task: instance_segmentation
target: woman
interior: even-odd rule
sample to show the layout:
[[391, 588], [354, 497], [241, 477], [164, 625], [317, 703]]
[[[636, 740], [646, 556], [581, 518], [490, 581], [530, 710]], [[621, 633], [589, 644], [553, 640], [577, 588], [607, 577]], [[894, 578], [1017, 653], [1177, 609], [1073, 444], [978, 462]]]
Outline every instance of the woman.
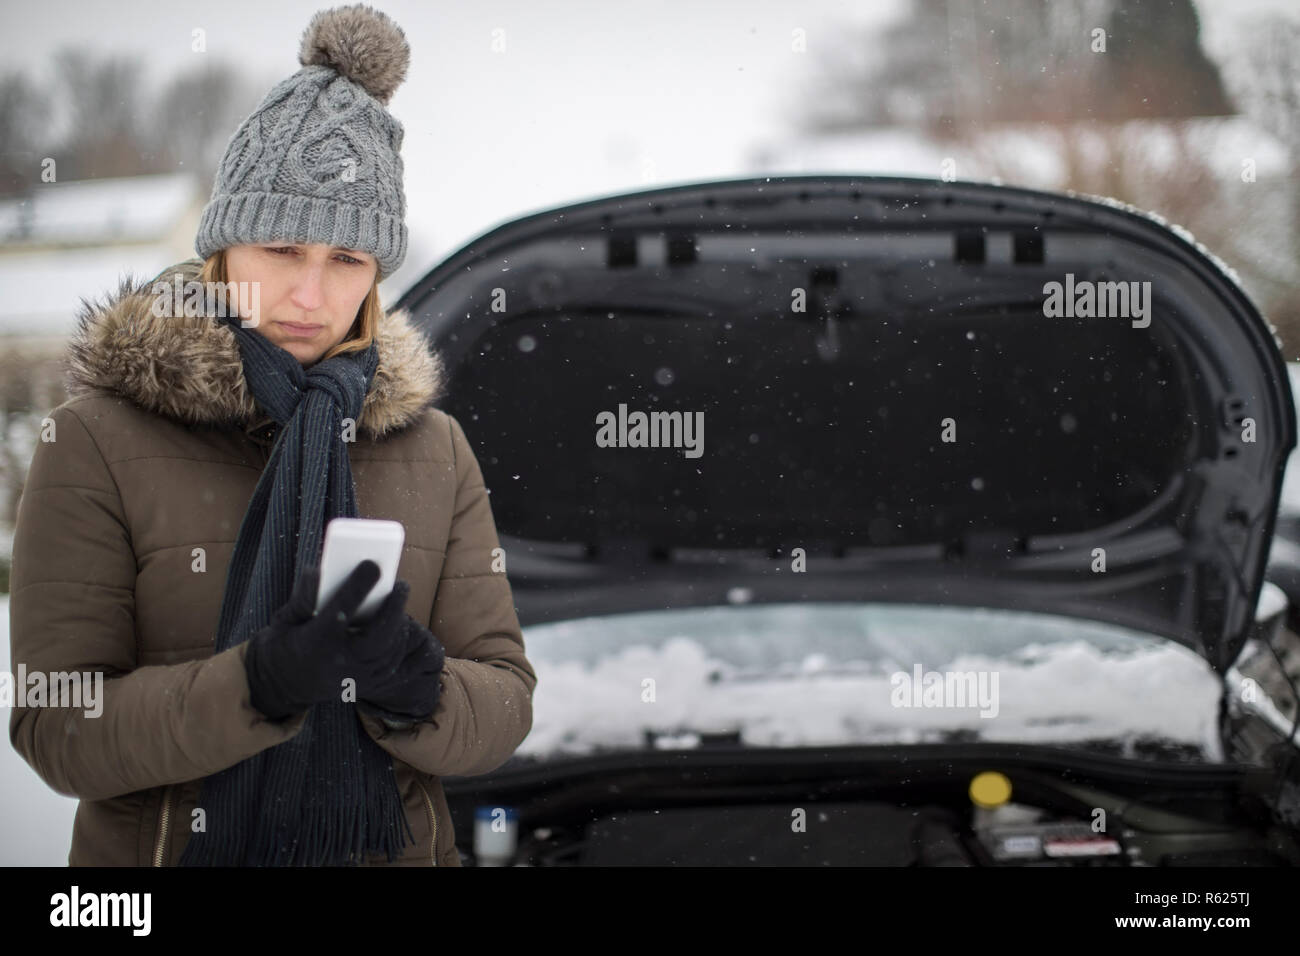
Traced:
[[[276, 87], [232, 137], [199, 226], [196, 258], [84, 308], [69, 350], [68, 401], [51, 412], [31, 465], [16, 522], [10, 604], [13, 671], [103, 673], [101, 714], [66, 706], [15, 706], [9, 730], [15, 748], [54, 790], [80, 798], [68, 863], [74, 865], [460, 865], [440, 776], [484, 774], [506, 761], [531, 728], [534, 683], [506, 576], [495, 569], [499, 542], [479, 466], [458, 421], [432, 406], [445, 384], [442, 364], [403, 312], [382, 313], [376, 284], [400, 265], [406, 250], [400, 126], [383, 108], [407, 70], [408, 50], [403, 33], [385, 15], [360, 5], [318, 13], [303, 36], [299, 71]], [[396, 586], [376, 616], [361, 622], [353, 613], [378, 576], [373, 562], [361, 564], [330, 607], [313, 616], [324, 525], [336, 515], [397, 519], [407, 531]], [[243, 308], [174, 308], [189, 281], [252, 290]]]

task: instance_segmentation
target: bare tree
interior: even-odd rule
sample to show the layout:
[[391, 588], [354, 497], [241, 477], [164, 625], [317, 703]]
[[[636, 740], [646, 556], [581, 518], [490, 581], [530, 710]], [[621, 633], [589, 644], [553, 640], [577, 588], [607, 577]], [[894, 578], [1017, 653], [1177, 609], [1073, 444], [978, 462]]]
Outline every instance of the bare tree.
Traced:
[[1201, 49], [1198, 18], [1191, 0], [1012, 0], [975, 4], [951, 0], [913, 0], [905, 17], [886, 28], [876, 44], [863, 38], [827, 60], [800, 126], [807, 132], [871, 125], [907, 125], [945, 136], [994, 123], [1055, 123], [1104, 119], [1217, 115], [1233, 112], [1216, 66]]
[[225, 145], [241, 120], [257, 106], [256, 83], [228, 63], [209, 64], [174, 78], [155, 98], [144, 93], [139, 61], [124, 57], [98, 57], [90, 51], [66, 48], [56, 53], [52, 84], [44, 89], [20, 73], [11, 73], [0, 79], [0, 194], [14, 195], [31, 189], [39, 180], [42, 158], [54, 157], [59, 181], [190, 170], [202, 180], [211, 180]]
[[[1183, 225], [1233, 267], [1294, 352], [1300, 348], [1300, 305], [1295, 296], [1300, 257], [1300, 24], [1277, 15], [1249, 29], [1250, 42], [1221, 67], [1202, 50], [1199, 19], [1191, 0], [996, 0], [972, 5], [954, 0], [913, 0], [905, 15], [886, 30], [875, 45], [864, 37], [823, 65], [823, 81], [802, 100], [815, 104], [794, 117], [800, 135], [874, 126], [905, 127], [925, 133], [958, 160], [958, 169], [979, 169], [1006, 182], [1115, 197]], [[1238, 157], [1224, 156], [1214, 127], [1199, 120], [1233, 115], [1238, 106], [1287, 148], [1293, 165], [1286, 175], [1253, 185], [1242, 182]], [[1044, 180], [1043, 164], [1059, 173]]]
[[81, 179], [131, 175], [150, 170], [154, 160], [143, 151], [139, 130], [145, 111], [140, 89], [140, 62], [126, 57], [97, 58], [89, 51], [66, 48], [56, 54], [57, 97], [67, 119], [64, 134], [54, 147], [61, 179]]
[[163, 92], [152, 114], [151, 126], [143, 133], [159, 168], [172, 170], [183, 169], [195, 172], [201, 181], [207, 182], [213, 178], [226, 144], [242, 120], [257, 107], [254, 86], [229, 64], [218, 63], [178, 77]]
[[1191, 0], [1125, 0], [1114, 5], [1107, 22], [1108, 48], [1097, 89], [1099, 110], [1104, 117], [1122, 119], [1138, 117], [1166, 119], [1195, 116], [1223, 116], [1236, 112], [1225, 90], [1218, 68], [1201, 47], [1199, 19]]
[[1230, 257], [1258, 287], [1265, 308], [1280, 332], [1292, 359], [1300, 352], [1300, 304], [1294, 291], [1300, 280], [1300, 70], [1300, 20], [1272, 14], [1248, 22], [1242, 32], [1242, 46], [1227, 66], [1228, 81], [1244, 113], [1282, 145], [1289, 163], [1278, 178], [1240, 187], [1241, 201], [1237, 203], [1241, 225]]
[[0, 195], [13, 195], [29, 190], [39, 175], [39, 165], [43, 155], [38, 147], [42, 138], [42, 120], [49, 115], [50, 97], [21, 72], [11, 71], [0, 78]]
[[1238, 66], [1233, 72], [1245, 110], [1273, 135], [1289, 147], [1292, 161], [1300, 164], [1300, 21], [1277, 15], [1271, 15], [1254, 21], [1245, 33], [1248, 45]]

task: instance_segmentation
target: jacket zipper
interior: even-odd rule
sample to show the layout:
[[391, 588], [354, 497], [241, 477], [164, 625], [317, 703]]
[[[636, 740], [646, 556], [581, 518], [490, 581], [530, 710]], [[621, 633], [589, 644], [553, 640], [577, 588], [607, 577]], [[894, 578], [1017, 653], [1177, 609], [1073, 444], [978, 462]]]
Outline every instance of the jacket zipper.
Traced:
[[164, 791], [152, 866], [160, 867], [164, 865], [164, 854], [168, 832], [169, 819], [171, 810], [170, 803], [172, 792], [174, 785], [168, 785]]
[[431, 824], [431, 857], [433, 867], [438, 865], [436, 846], [437, 825], [433, 802], [427, 790], [424, 786], [423, 782], [416, 778], [416, 782], [425, 798], [429, 813]]

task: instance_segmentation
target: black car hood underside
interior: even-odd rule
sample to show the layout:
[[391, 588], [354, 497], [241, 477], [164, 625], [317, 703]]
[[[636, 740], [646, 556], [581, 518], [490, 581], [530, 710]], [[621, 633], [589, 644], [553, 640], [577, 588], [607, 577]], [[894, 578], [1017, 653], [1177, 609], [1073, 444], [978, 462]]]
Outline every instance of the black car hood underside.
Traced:
[[[989, 185], [848, 176], [802, 176], [694, 184], [606, 198], [542, 212], [499, 226], [454, 253], [402, 297], [446, 359], [451, 383], [443, 408], [463, 424], [482, 467], [522, 622], [731, 601], [849, 600], [982, 605], [1071, 614], [1160, 634], [1194, 648], [1222, 672], [1234, 659], [1253, 620], [1295, 424], [1286, 366], [1271, 329], [1223, 267], [1180, 233], [1118, 204]], [[681, 431], [674, 447], [631, 447], [633, 413], [671, 412], [703, 427], [694, 455]], [[1118, 283], [1134, 295], [1124, 316], [1079, 315], [1085, 283]], [[1076, 314], [1044, 314], [1052, 282], [1060, 283]], [[601, 415], [612, 416], [622, 445], [602, 448], [596, 439]], [[1144, 289], [1146, 318], [1132, 317]]]

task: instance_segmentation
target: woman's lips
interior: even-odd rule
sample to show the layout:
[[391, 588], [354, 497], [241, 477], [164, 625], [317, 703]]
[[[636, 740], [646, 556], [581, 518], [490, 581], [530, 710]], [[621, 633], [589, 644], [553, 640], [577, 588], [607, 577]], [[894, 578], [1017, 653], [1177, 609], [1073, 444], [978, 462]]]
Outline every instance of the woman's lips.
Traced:
[[315, 335], [322, 326], [316, 325], [301, 325], [282, 321], [277, 323], [290, 334], [299, 337], [310, 337]]

